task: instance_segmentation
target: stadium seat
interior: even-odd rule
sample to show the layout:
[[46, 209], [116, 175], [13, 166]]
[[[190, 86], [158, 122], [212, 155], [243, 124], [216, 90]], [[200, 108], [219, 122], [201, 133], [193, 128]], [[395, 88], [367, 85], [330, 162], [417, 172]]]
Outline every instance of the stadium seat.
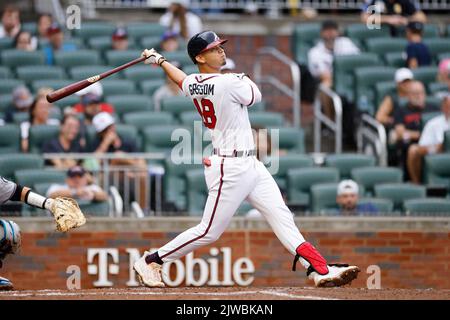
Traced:
[[1, 38], [0, 39], [0, 51], [4, 50], [13, 49], [14, 47], [14, 39], [12, 38], [7, 37], [3, 37]]
[[78, 50], [74, 51], [59, 52], [55, 53], [55, 64], [62, 67], [67, 68], [71, 68], [75, 66], [85, 66], [96, 65], [100, 64], [100, 59], [99, 52], [92, 50]]
[[255, 103], [250, 107], [248, 109], [249, 112], [254, 112], [256, 111], [261, 112], [266, 111], [267, 107], [267, 105], [266, 101], [262, 101]]
[[106, 97], [118, 95], [126, 95], [133, 94], [133, 95], [137, 93], [136, 91], [135, 84], [133, 81], [124, 79], [113, 79], [107, 78], [107, 79], [101, 81], [103, 88], [103, 93], [104, 97]]
[[404, 210], [407, 215], [416, 216], [434, 216], [439, 215], [450, 216], [450, 200], [442, 198], [425, 198], [423, 199], [412, 199], [404, 201]]
[[37, 91], [41, 88], [45, 87], [47, 88], [51, 88], [55, 90], [71, 84], [73, 81], [66, 79], [50, 79], [48, 80], [36, 80], [32, 82], [31, 87], [32, 92], [37, 93]]
[[402, 182], [403, 178], [403, 173], [400, 169], [392, 167], [363, 167], [361, 168], [356, 168], [351, 170], [351, 178], [360, 185], [364, 187], [366, 191], [366, 196], [372, 196], [374, 192], [374, 186], [378, 184], [387, 183], [398, 183]]
[[160, 125], [171, 125], [175, 122], [174, 118], [170, 113], [164, 112], [144, 111], [146, 112], [130, 112], [123, 115], [123, 119], [125, 124], [131, 125], [135, 126], [138, 130], [143, 130], [148, 127]]
[[450, 130], [449, 130], [444, 133], [444, 151], [448, 153], [450, 152]]
[[291, 47], [295, 60], [300, 64], [307, 65], [307, 54], [309, 49], [314, 46], [316, 41], [320, 39], [321, 23], [303, 23], [295, 25], [292, 37], [291, 38]]
[[21, 85], [25, 85], [25, 82], [21, 80], [13, 79], [1, 79], [0, 84], [0, 94], [12, 94], [13, 89]]
[[23, 169], [15, 171], [15, 181], [23, 186], [27, 186], [34, 189], [35, 184], [40, 183], [56, 183], [63, 184], [65, 183], [66, 175], [65, 171], [59, 170], [47, 169], [41, 170], [43, 169]]
[[[136, 22], [131, 22], [127, 24], [127, 29], [129, 36], [130, 36], [136, 39], [140, 39], [147, 36], [158, 37], [160, 38], [166, 29], [166, 28], [158, 23]], [[150, 48], [152, 47], [148, 47], [146, 48]]]
[[108, 201], [94, 202], [91, 201], [86, 203], [83, 201], [78, 205], [80, 206], [80, 210], [87, 216], [98, 217], [108, 217], [109, 215], [109, 205]]
[[428, 47], [431, 53], [435, 59], [437, 59], [437, 55], [442, 53], [449, 52], [450, 44], [450, 38], [433, 38], [429, 39], [424, 39], [423, 41]]
[[401, 52], [389, 52], [384, 55], [384, 61], [386, 62], [387, 66], [398, 68], [401, 68], [406, 66], [406, 64], [405, 55]]
[[427, 122], [432, 119], [436, 117], [441, 115], [443, 113], [439, 111], [435, 111], [437, 112], [426, 112], [421, 114], [421, 128], [423, 129]]
[[106, 22], [100, 21], [93, 21], [89, 22], [83, 22], [82, 28], [76, 29], [73, 30], [73, 35], [84, 39], [88, 39], [93, 37], [104, 36], [112, 36], [112, 34], [115, 28], [114, 24]]
[[2, 112], [6, 111], [7, 108], [12, 105], [13, 101], [12, 98], [12, 94], [10, 93], [6, 94], [0, 94], [0, 112]]
[[153, 96], [154, 92], [160, 87], [165, 84], [165, 80], [161, 78], [160, 79], [150, 80], [144, 80], [137, 83], [137, 85], [140, 89], [141, 93], [149, 96]]
[[35, 125], [30, 127], [29, 138], [29, 153], [41, 153], [43, 144], [48, 141], [54, 138], [58, 137], [60, 128], [54, 125]]
[[22, 169], [38, 169], [43, 168], [44, 161], [41, 156], [32, 154], [14, 153], [4, 154], [0, 155], [0, 176], [4, 177], [8, 179], [14, 179], [14, 171]]
[[285, 124], [284, 118], [283, 114], [275, 112], [251, 112], [250, 114], [249, 112], [249, 117], [252, 128], [261, 127], [265, 128], [270, 127], [277, 127], [279, 128], [284, 126]]
[[170, 113], [177, 116], [186, 111], [194, 111], [196, 110], [194, 105], [191, 99], [188, 98], [183, 96], [177, 96], [175, 97], [171, 97], [165, 98], [161, 100], [161, 111], [169, 112]]
[[438, 67], [436, 66], [428, 66], [426, 67], [419, 67], [413, 70], [414, 79], [423, 82], [425, 86], [435, 81], [437, 76], [438, 71]]
[[142, 143], [138, 134], [138, 130], [135, 126], [124, 124], [117, 124], [116, 127], [116, 131], [119, 136], [132, 142], [135, 142], [138, 148], [139, 150], [140, 148]]
[[29, 113], [27, 112], [16, 112], [12, 114], [13, 123], [18, 124], [29, 120]]
[[11, 72], [9, 68], [5, 66], [0, 66], [0, 79], [7, 79], [11, 77]]
[[96, 37], [92, 37], [87, 40], [87, 43], [90, 49], [102, 52], [108, 50], [112, 49], [112, 37], [110, 36], [100, 36]]
[[124, 64], [140, 57], [142, 51], [136, 50], [123, 50], [125, 51], [110, 50], [105, 53], [106, 60], [108, 65], [110, 65], [114, 67]]
[[375, 38], [385, 38], [390, 36], [390, 32], [388, 28], [384, 26], [380, 29], [369, 29], [366, 24], [358, 23], [353, 23], [355, 24], [350, 24], [346, 27], [345, 31], [345, 35], [351, 39], [363, 43], [365, 40]]
[[35, 22], [25, 22], [21, 24], [21, 30], [23, 31], [27, 31], [29, 32], [33, 35], [37, 35], [37, 23]]
[[344, 154], [331, 154], [326, 156], [325, 161], [325, 167], [334, 167], [338, 169], [340, 174], [341, 179], [350, 179], [352, 169], [364, 167], [374, 166], [376, 161], [374, 156], [362, 154], [350, 153]]
[[388, 216], [399, 215], [399, 212], [394, 212], [393, 209], [394, 206], [392, 201], [388, 199], [384, 199], [371, 197], [372, 198], [360, 198], [358, 202], [358, 204], [362, 204], [363, 205], [369, 203], [370, 203], [376, 207], [378, 211], [377, 215], [384, 216]]
[[7, 124], [0, 126], [0, 154], [6, 154], [20, 152], [20, 143], [21, 139], [20, 134], [20, 126], [11, 124]]
[[358, 55], [348, 55], [336, 56], [333, 61], [333, 78], [334, 90], [340, 95], [346, 97], [350, 101], [354, 101], [354, 75], [353, 73], [356, 68], [371, 65], [371, 66], [380, 65], [381, 63], [377, 55], [373, 53], [362, 53]]
[[385, 183], [381, 184], [377, 184], [374, 188], [376, 197], [379, 198], [389, 199], [389, 200], [393, 201], [394, 206], [394, 210], [402, 210], [403, 206], [403, 202], [409, 199], [413, 199], [422, 198], [426, 197], [426, 191], [425, 187], [408, 183]]
[[355, 82], [356, 88], [355, 93], [354, 100], [357, 105], [358, 110], [362, 112], [367, 112], [373, 115], [375, 111], [375, 94], [373, 88], [377, 82], [393, 80], [396, 69], [390, 67], [372, 66], [368, 67], [360, 67], [355, 70]]
[[[276, 134], [273, 130], [277, 130], [278, 134], [278, 140], [279, 144], [278, 146], [280, 150], [285, 150], [289, 153], [305, 153], [305, 134], [303, 128], [287, 127], [276, 127], [274, 128], [267, 128], [268, 132], [271, 136], [271, 139], [275, 139], [272, 136]], [[272, 145], [272, 149], [276, 146]]]
[[122, 95], [112, 96], [106, 97], [106, 101], [114, 106], [116, 112], [121, 118], [124, 114], [129, 112], [144, 111], [153, 111], [154, 109], [153, 102], [148, 96], [135, 94], [136, 95], [130, 94], [126, 95]]
[[[331, 182], [333, 183], [321, 183], [315, 184], [311, 186], [311, 211], [313, 215], [317, 215], [326, 213], [334, 210], [338, 212], [339, 207], [336, 201], [338, 183]], [[364, 193], [363, 188], [360, 188], [359, 193], [361, 195]]]
[[[197, 65], [191, 64], [193, 65], [190, 65], [183, 67], [183, 70], [187, 75], [197, 73], [199, 72]], [[255, 106], [252, 106], [249, 110], [253, 108]]]
[[439, 62], [445, 59], [446, 59], [450, 58], [450, 48], [447, 52], [441, 53], [436, 56], [437, 57], [436, 61]]
[[[109, 66], [93, 65], [87, 65], [83, 66], [77, 66], [70, 68], [68, 73], [73, 80], [82, 80], [100, 74], [104, 72], [112, 69], [113, 68]], [[111, 75], [106, 79], [100, 81], [103, 85], [104, 81], [108, 81], [113, 79], [115, 80], [120, 79], [121, 76], [120, 73], [116, 73]]]
[[[144, 152], [164, 152], [168, 154], [171, 152], [173, 147], [178, 144], [181, 143], [182, 139], [187, 138], [192, 139], [192, 134], [190, 128], [177, 125], [162, 125], [160, 126], [156, 126], [148, 127], [143, 130]], [[172, 134], [177, 132], [181, 134], [189, 134], [189, 137], [182, 136], [181, 138], [175, 134], [172, 141]]]
[[144, 36], [146, 37], [142, 37], [140, 41], [141, 48], [159, 48], [161, 40], [161, 36]]
[[144, 65], [140, 65], [136, 66], [135, 64], [135, 66], [125, 69], [123, 72], [125, 78], [133, 81], [137, 83], [148, 80], [164, 79], [165, 78], [165, 74], [163, 70], [161, 68], [153, 66]]
[[186, 172], [187, 188], [186, 187], [187, 195], [187, 210], [189, 215], [193, 215], [198, 216], [202, 215], [205, 204], [207, 199], [208, 191], [204, 175], [204, 169], [195, 169], [193, 170], [189, 170]]
[[435, 24], [426, 23], [424, 26], [423, 34], [423, 38], [439, 38], [440, 36], [440, 32], [439, 25]]
[[395, 81], [382, 81], [384, 82], [379, 82], [375, 84], [375, 95], [376, 99], [375, 104], [375, 110], [379, 110], [378, 109], [385, 96], [389, 94], [392, 95], [396, 95], [396, 85]]
[[310, 192], [311, 186], [318, 183], [333, 182], [338, 182], [339, 178], [339, 173], [337, 169], [333, 168], [318, 168], [312, 167], [310, 168], [301, 168], [288, 170], [287, 177], [287, 188], [289, 203], [297, 205], [306, 206], [310, 205]]
[[287, 174], [290, 169], [304, 168], [308, 168], [313, 167], [313, 161], [311, 157], [307, 155], [303, 154], [287, 154], [274, 157], [269, 156], [264, 159], [264, 163], [270, 172], [271, 172], [279, 187], [283, 191], [287, 191]]
[[[80, 102], [80, 97], [76, 95], [70, 95], [54, 103], [56, 106], [63, 110], [65, 107], [72, 106]], [[57, 87], [54, 89], [58, 89]]]
[[185, 111], [181, 113], [180, 112], [179, 117], [178, 117], [182, 125], [187, 126], [193, 127], [194, 123], [194, 121], [197, 121], [201, 123], [202, 125], [203, 126], [201, 117], [197, 111]]
[[438, 110], [440, 109], [442, 101], [442, 99], [438, 97], [434, 96], [427, 96], [425, 102], [426, 106], [430, 107], [430, 106]]
[[378, 54], [380, 57], [386, 53], [391, 52], [403, 52], [405, 49], [408, 43], [406, 39], [402, 39], [389, 37], [382, 37], [378, 38], [370, 38], [366, 40], [366, 46], [368, 52], [372, 52]]
[[186, 66], [193, 65], [193, 63], [186, 50], [178, 50], [180, 51], [166, 52], [161, 52], [162, 55], [169, 61], [176, 61], [180, 63], [183, 67]]
[[26, 83], [30, 83], [35, 80], [56, 79], [61, 79], [65, 78], [65, 74], [63, 69], [57, 66], [37, 65], [34, 66], [30, 66], [18, 67], [16, 71], [18, 78], [26, 82]]
[[446, 187], [450, 192], [450, 153], [444, 153], [440, 154], [429, 155], [425, 156], [424, 167], [424, 180], [426, 184], [433, 185], [442, 185]]
[[1, 62], [3, 66], [11, 67], [13, 68], [21, 66], [30, 65], [43, 65], [45, 62], [45, 57], [43, 51], [26, 51], [13, 49], [1, 50]]
[[428, 90], [429, 94], [433, 95], [437, 93], [438, 92], [442, 91], [446, 91], [448, 90], [448, 86], [446, 83], [438, 82], [433, 82], [428, 84]]

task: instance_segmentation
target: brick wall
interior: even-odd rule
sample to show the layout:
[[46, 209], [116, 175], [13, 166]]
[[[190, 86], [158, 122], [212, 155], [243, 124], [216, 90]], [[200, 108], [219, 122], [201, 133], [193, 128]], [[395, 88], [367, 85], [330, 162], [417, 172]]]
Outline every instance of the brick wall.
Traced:
[[[422, 232], [418, 231], [392, 232], [304, 232], [305, 237], [319, 248], [330, 262], [347, 262], [361, 266], [362, 272], [359, 277], [351, 286], [358, 287], [365, 287], [368, 276], [365, 269], [370, 265], [378, 265], [381, 269], [381, 287], [386, 288], [450, 288], [450, 232]], [[24, 232], [22, 250], [20, 254], [8, 257], [0, 275], [11, 279], [18, 289], [27, 289], [66, 288], [66, 268], [70, 265], [78, 265], [81, 269], [81, 280], [82, 288], [91, 288], [98, 275], [87, 275], [87, 248], [119, 248], [119, 275], [109, 275], [109, 279], [118, 287], [125, 287], [128, 280], [128, 271], [129, 261], [125, 248], [138, 248], [141, 253], [147, 248], [160, 246], [177, 234], [176, 232], [73, 232], [69, 234], [60, 234], [52, 232]], [[310, 286], [299, 263], [296, 273], [291, 271], [292, 258], [271, 231], [228, 231], [212, 247], [232, 247], [232, 261], [242, 257], [250, 257], [255, 267], [253, 286]], [[195, 258], [208, 258], [210, 247], [206, 247], [194, 253]]]

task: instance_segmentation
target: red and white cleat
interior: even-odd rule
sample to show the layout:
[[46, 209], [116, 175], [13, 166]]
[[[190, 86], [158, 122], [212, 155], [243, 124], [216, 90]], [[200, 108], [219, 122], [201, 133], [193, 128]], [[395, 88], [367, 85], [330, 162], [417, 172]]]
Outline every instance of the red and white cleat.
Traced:
[[165, 287], [165, 284], [162, 282], [161, 271], [162, 266], [160, 264], [153, 262], [149, 264], [146, 263], [145, 258], [150, 253], [146, 251], [142, 257], [134, 263], [133, 269], [135, 270], [142, 285], [149, 287]]
[[309, 268], [307, 272], [307, 276], [314, 281], [316, 287], [338, 287], [346, 285], [351, 283], [355, 279], [356, 279], [360, 270], [357, 266], [350, 266], [346, 264], [329, 264], [328, 267], [329, 272], [324, 275], [317, 273], [313, 268]]

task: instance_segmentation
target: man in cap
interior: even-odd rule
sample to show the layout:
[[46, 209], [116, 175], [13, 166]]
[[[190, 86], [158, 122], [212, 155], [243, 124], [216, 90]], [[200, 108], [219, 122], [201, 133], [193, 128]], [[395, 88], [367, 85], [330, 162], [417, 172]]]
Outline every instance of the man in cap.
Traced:
[[33, 102], [33, 97], [29, 89], [25, 86], [22, 85], [15, 88], [12, 93], [12, 105], [8, 107], [5, 111], [5, 122], [10, 123], [14, 122], [14, 113], [28, 113], [31, 106]]
[[359, 199], [359, 189], [358, 185], [355, 181], [351, 180], [343, 180], [338, 184], [336, 201], [339, 206], [340, 210], [340, 214], [345, 216], [368, 215], [373, 215], [378, 213], [377, 208], [371, 203], [364, 203], [362, 204], [358, 203]]
[[113, 50], [122, 51], [127, 50], [129, 49], [129, 45], [128, 34], [127, 29], [123, 27], [119, 27], [114, 30], [114, 31], [112, 35], [112, 48]]
[[408, 41], [408, 44], [405, 50], [406, 52], [406, 63], [408, 68], [413, 69], [423, 66], [427, 66], [431, 64], [432, 60], [429, 48], [423, 43], [422, 39], [422, 35], [424, 26], [421, 22], [416, 21], [412, 21], [408, 23], [406, 30], [406, 37]]
[[64, 43], [64, 34], [60, 26], [57, 22], [53, 22], [47, 30], [47, 34], [49, 42], [47, 46], [43, 48], [46, 58], [46, 63], [50, 65], [54, 64], [54, 57], [56, 52], [74, 51], [77, 49], [75, 44], [71, 43]]
[[179, 50], [179, 42], [178, 40], [179, 34], [175, 32], [170, 30], [166, 30], [161, 37], [160, 47], [163, 52], [173, 52]]

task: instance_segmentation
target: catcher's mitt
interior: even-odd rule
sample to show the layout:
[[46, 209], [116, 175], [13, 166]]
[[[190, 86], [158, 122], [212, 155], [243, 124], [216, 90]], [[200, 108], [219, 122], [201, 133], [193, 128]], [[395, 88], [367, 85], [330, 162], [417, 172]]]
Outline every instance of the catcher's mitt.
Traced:
[[53, 200], [50, 211], [51, 211], [56, 221], [58, 231], [65, 232], [69, 231], [70, 229], [80, 227], [86, 223], [86, 219], [79, 207], [77, 202], [73, 199], [64, 197], [58, 197]]

